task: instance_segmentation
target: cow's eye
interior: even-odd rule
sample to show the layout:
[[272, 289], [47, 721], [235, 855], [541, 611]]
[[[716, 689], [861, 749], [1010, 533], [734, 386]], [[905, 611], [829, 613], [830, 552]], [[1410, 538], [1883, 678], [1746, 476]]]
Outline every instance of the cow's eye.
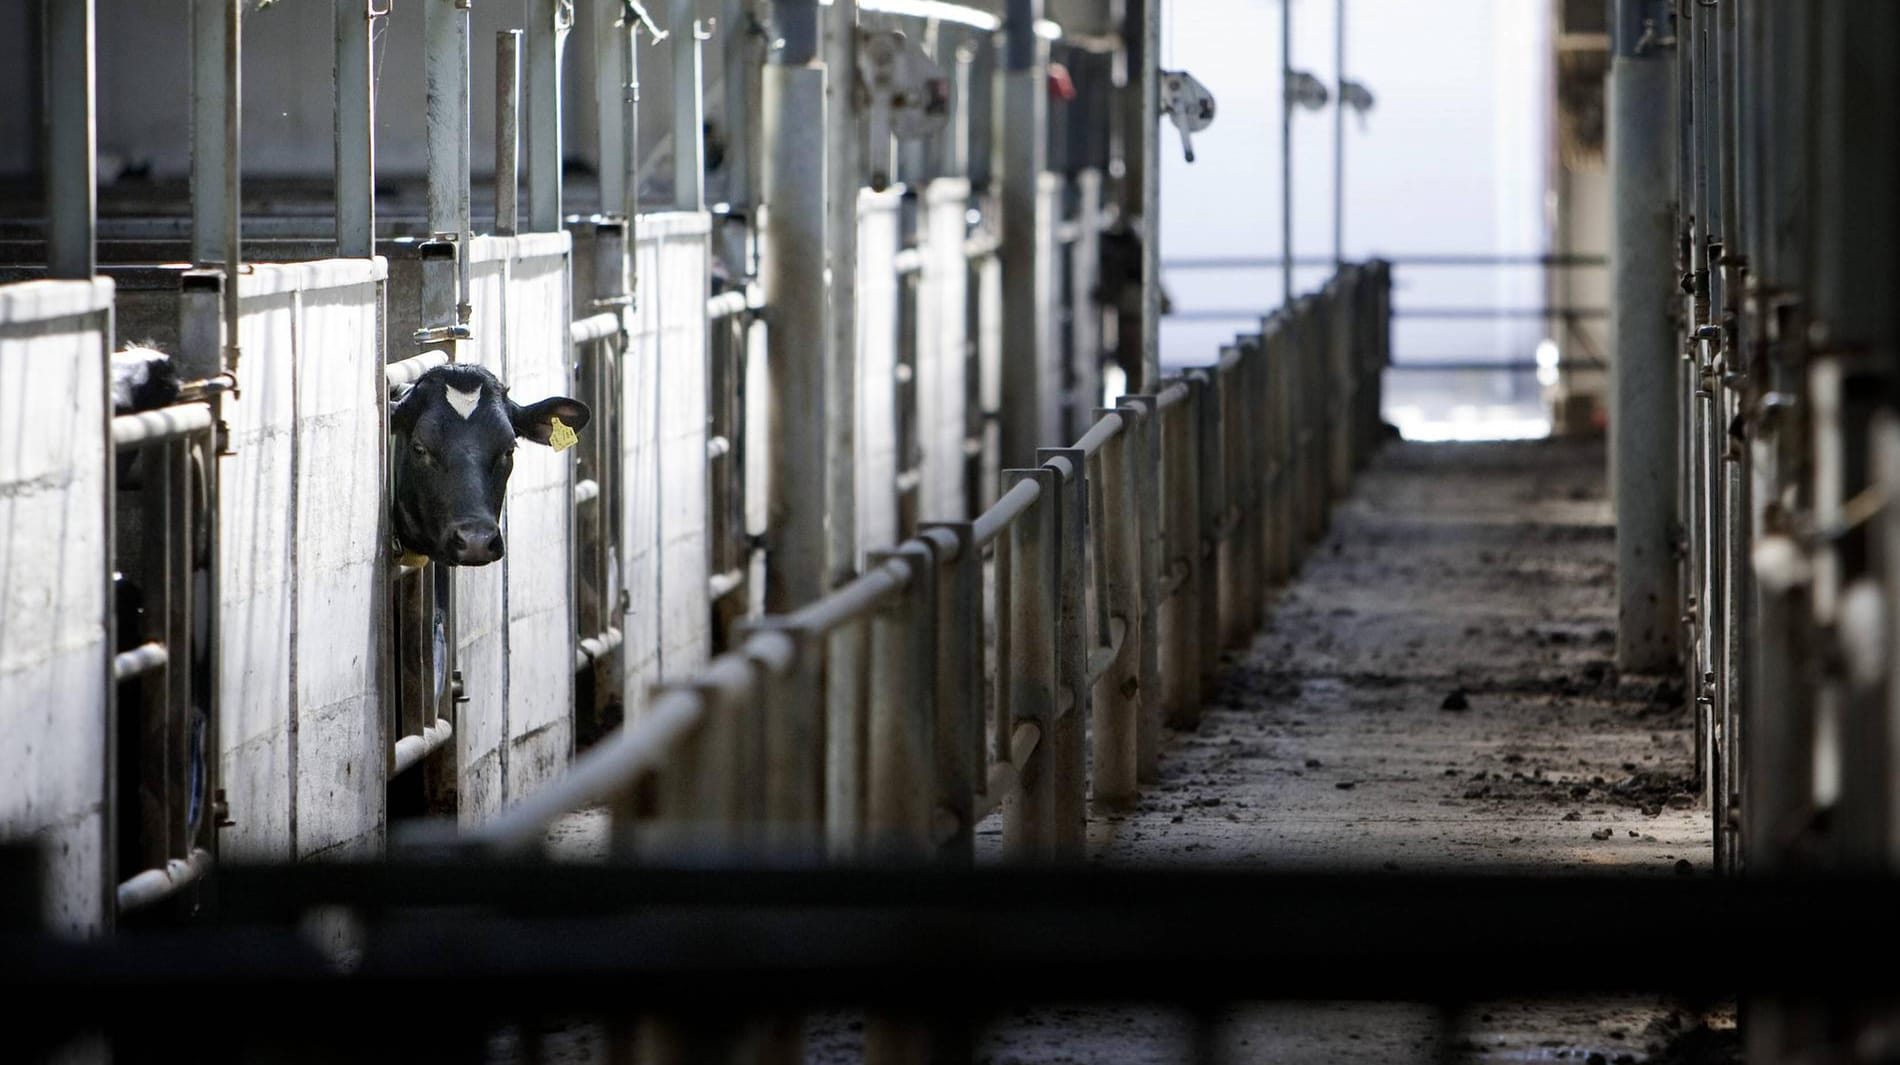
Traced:
[[419, 442], [416, 442], [411, 444], [411, 450], [414, 455], [425, 459], [430, 457], [430, 451], [425, 445]]

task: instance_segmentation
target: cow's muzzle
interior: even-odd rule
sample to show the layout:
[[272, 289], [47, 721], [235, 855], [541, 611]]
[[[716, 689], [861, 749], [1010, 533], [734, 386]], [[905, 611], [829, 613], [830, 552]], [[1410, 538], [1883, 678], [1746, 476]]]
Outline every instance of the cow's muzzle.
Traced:
[[443, 554], [446, 560], [456, 565], [479, 566], [502, 559], [504, 551], [502, 534], [494, 522], [483, 520], [457, 522], [445, 537]]

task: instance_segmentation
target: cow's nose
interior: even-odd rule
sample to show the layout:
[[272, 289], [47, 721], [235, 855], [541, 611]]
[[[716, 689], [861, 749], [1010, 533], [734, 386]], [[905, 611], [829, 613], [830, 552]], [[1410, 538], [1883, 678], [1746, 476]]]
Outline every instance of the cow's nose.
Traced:
[[503, 554], [503, 541], [499, 528], [492, 522], [460, 522], [451, 529], [446, 544], [449, 556], [459, 565], [480, 565], [499, 560]]

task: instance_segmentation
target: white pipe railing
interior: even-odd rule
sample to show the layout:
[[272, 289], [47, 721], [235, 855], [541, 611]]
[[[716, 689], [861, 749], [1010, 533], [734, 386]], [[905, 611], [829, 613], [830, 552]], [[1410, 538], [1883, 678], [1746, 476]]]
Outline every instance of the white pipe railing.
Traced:
[[1083, 713], [1091, 714], [1095, 805], [1126, 806], [1153, 773], [1161, 715], [1191, 724], [1208, 692], [1218, 651], [1247, 639], [1264, 618], [1267, 586], [1285, 582], [1380, 439], [1379, 374], [1387, 356], [1388, 272], [1377, 263], [1345, 268], [1325, 290], [1265, 319], [1263, 333], [1239, 337], [1218, 361], [1102, 412], [1072, 448], [1042, 450], [1037, 468], [1007, 471], [998, 501], [972, 522], [926, 524], [915, 538], [870, 557], [862, 575], [800, 610], [753, 620], [739, 645], [686, 681], [661, 686], [648, 711], [581, 755], [568, 774], [469, 834], [475, 844], [505, 850], [537, 848], [554, 820], [581, 807], [610, 805], [616, 846], [661, 850], [686, 838], [742, 851], [969, 860], [975, 823], [1002, 809], [1007, 853], [1032, 862], [1080, 858], [1087, 816]]

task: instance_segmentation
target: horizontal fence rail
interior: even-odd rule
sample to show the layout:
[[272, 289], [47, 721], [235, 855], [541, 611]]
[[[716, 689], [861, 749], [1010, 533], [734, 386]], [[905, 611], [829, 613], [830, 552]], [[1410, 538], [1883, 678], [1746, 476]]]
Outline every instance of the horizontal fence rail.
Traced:
[[998, 499], [971, 522], [922, 523], [915, 537], [871, 555], [861, 576], [794, 612], [744, 621], [737, 644], [693, 676], [656, 687], [645, 712], [582, 753], [568, 773], [457, 838], [442, 825], [416, 829], [411, 838], [506, 852], [539, 849], [555, 820], [585, 807], [608, 806], [616, 853], [660, 855], [690, 843], [714, 853], [969, 863], [977, 821], [1002, 810], [1005, 854], [1026, 861], [1059, 861], [1081, 857], [1090, 791], [1098, 808], [1131, 803], [1142, 780], [1153, 780], [1161, 721], [1191, 727], [1211, 686], [1219, 648], [1245, 642], [1263, 619], [1268, 584], [1284, 582], [1326, 526], [1328, 512], [1382, 438], [1377, 406], [1389, 335], [1389, 269], [1380, 263], [1352, 266], [1224, 350], [1220, 360], [1100, 411], [1072, 447], [1042, 449], [1038, 466], [1004, 471]]

